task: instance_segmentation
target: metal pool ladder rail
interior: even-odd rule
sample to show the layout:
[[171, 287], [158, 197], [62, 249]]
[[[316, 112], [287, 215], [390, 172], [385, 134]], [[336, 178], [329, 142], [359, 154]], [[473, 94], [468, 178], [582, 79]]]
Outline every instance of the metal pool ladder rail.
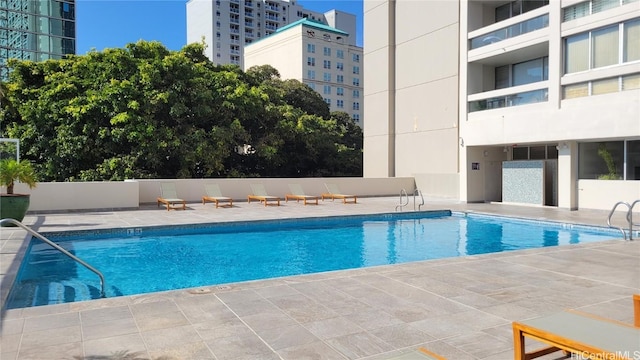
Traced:
[[[409, 197], [407, 192], [405, 189], [401, 189], [400, 194], [400, 199], [399, 204], [395, 207], [395, 211], [399, 211], [398, 210], [402, 211], [403, 207], [408, 205], [409, 203]], [[421, 200], [421, 204], [417, 204], [417, 210], [421, 210], [421, 206], [425, 205], [424, 198], [422, 194], [422, 193], [419, 189], [415, 189], [412, 195], [413, 197], [413, 207], [415, 212], [416, 210], [416, 196], [420, 196]]]
[[103, 274], [92, 266], [87, 263], [81, 259], [72, 254], [68, 251], [45, 237], [37, 232], [29, 228], [20, 222], [14, 219], [8, 218], [0, 220], [0, 225], [8, 224], [12, 224], [17, 226], [21, 228], [37, 238], [51, 246], [85, 267], [89, 270], [95, 273], [100, 279], [101, 293], [101, 297], [104, 298], [106, 297], [105, 290], [105, 283]]
[[[607, 221], [608, 226], [612, 228], [616, 228], [616, 227], [611, 224], [611, 219], [616, 209], [620, 205], [625, 205], [628, 209], [626, 216], [626, 219], [628, 223], [629, 228], [629, 240], [633, 240], [633, 232], [634, 226], [640, 226], [640, 223], [633, 223], [633, 209], [636, 204], [640, 203], [640, 199], [630, 204], [626, 202], [620, 201], [615, 204], [609, 214]], [[618, 228], [622, 233], [624, 238], [626, 241], [626, 233], [624, 228], [620, 227]]]

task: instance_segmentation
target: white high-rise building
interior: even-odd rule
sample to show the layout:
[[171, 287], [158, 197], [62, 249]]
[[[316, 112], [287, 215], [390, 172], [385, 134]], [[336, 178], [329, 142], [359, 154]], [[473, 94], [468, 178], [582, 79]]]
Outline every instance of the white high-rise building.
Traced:
[[283, 79], [296, 79], [306, 84], [317, 92], [321, 94], [331, 111], [342, 111], [348, 113], [357, 125], [362, 126], [362, 93], [363, 85], [362, 76], [363, 72], [362, 48], [352, 44], [349, 33], [342, 31], [319, 22], [306, 19], [302, 19], [279, 29], [274, 33], [261, 40], [245, 46], [244, 53], [245, 70], [251, 66], [270, 65], [277, 69]]
[[216, 64], [234, 64], [244, 67], [243, 58], [243, 46], [273, 33], [278, 29], [304, 18], [317, 21], [346, 32], [352, 35], [349, 39], [352, 45], [356, 45], [356, 15], [334, 10], [323, 13], [307, 10], [292, 0], [189, 0], [186, 5], [187, 25], [187, 43], [191, 43], [204, 41], [207, 47], [204, 54]]
[[573, 209], [580, 208], [611, 209], [619, 200], [631, 203], [640, 197], [640, 0], [436, 0], [428, 1], [364, 0], [365, 87], [364, 172], [365, 177], [413, 176], [424, 195], [448, 197], [467, 202], [502, 202]]

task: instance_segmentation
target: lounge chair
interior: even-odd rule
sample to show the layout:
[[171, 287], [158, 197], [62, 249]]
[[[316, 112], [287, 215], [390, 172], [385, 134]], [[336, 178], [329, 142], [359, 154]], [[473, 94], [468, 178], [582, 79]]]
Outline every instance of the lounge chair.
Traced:
[[328, 193], [321, 194], [323, 202], [325, 198], [329, 198], [333, 200], [336, 199], [342, 199], [345, 204], [349, 202], [354, 204], [357, 203], [357, 199], [356, 195], [351, 195], [343, 194], [340, 190], [336, 184], [332, 184], [324, 183]]
[[417, 350], [410, 352], [383, 359], [385, 360], [445, 360], [447, 359], [434, 353], [420, 346]]
[[[632, 359], [640, 353], [640, 324], [636, 322], [640, 317], [640, 295], [633, 295], [634, 307], [634, 320], [635, 326], [576, 311], [565, 311], [558, 313], [524, 321], [513, 322], [514, 346], [514, 359], [532, 359], [561, 350], [566, 354], [573, 353], [589, 359]], [[549, 346], [529, 353], [525, 353], [525, 338], [530, 338], [548, 344]]]
[[297, 184], [287, 184], [291, 192], [285, 195], [285, 200], [287, 203], [289, 199], [296, 200], [297, 203], [302, 199], [304, 205], [307, 205], [307, 201], [315, 201], [315, 204], [318, 205], [319, 196], [306, 195], [303, 190], [301, 185]]
[[208, 201], [216, 203], [215, 204], [216, 209], [221, 206], [224, 207], [233, 207], [233, 202], [232, 198], [226, 197], [222, 195], [220, 188], [218, 184], [205, 184], [205, 189], [206, 195], [202, 197], [203, 206]]
[[269, 201], [275, 202], [278, 207], [280, 204], [280, 198], [275, 196], [268, 195], [263, 185], [259, 184], [249, 184], [252, 190], [252, 194], [248, 195], [247, 199], [249, 204], [253, 200], [259, 200], [262, 204], [263, 202], [265, 207], [267, 206]]
[[[174, 183], [160, 183], [160, 195], [157, 199], [158, 208], [161, 203], [166, 205], [167, 210], [175, 209], [179, 209], [186, 210], [186, 202], [184, 199], [178, 198], [176, 190]], [[181, 206], [177, 206], [174, 204], [181, 204]]]

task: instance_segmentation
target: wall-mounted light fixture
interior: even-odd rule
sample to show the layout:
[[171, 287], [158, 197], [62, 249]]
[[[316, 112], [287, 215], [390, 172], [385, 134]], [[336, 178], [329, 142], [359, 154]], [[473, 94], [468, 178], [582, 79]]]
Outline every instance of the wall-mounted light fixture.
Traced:
[[464, 147], [464, 139], [461, 137], [459, 137], [459, 143], [461, 147]]
[[506, 153], [509, 151], [509, 148], [506, 146], [503, 147], [503, 152]]
[[559, 143], [556, 147], [557, 150], [565, 150], [569, 148], [567, 142], [561, 142], [563, 143]]

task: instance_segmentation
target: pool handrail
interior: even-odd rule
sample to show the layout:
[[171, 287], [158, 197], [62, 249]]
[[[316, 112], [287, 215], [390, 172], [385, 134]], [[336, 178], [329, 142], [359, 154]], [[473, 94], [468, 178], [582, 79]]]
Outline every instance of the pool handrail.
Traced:
[[[628, 209], [626, 216], [626, 219], [628, 223], [629, 229], [629, 240], [633, 240], [633, 234], [634, 226], [640, 225], [640, 224], [634, 224], [633, 219], [633, 209], [636, 204], [640, 202], [640, 198], [639, 200], [635, 200], [632, 204], [622, 201], [617, 202], [613, 207], [610, 212], [607, 219], [607, 225], [612, 228], [616, 228], [611, 223], [611, 219], [615, 212], [616, 208], [620, 205], [625, 205]], [[624, 240], [626, 240], [626, 234], [625, 230], [621, 227], [617, 228], [622, 232]]]
[[0, 220], [0, 226], [7, 224], [12, 224], [19, 227], [28, 232], [28, 233], [51, 246], [85, 267], [89, 270], [95, 273], [100, 279], [101, 293], [101, 298], [106, 298], [105, 289], [105, 282], [103, 274], [95, 268], [87, 263], [81, 259], [72, 254], [68, 251], [45, 237], [37, 232], [29, 228], [20, 222], [14, 219], [10, 218], [7, 218]]

